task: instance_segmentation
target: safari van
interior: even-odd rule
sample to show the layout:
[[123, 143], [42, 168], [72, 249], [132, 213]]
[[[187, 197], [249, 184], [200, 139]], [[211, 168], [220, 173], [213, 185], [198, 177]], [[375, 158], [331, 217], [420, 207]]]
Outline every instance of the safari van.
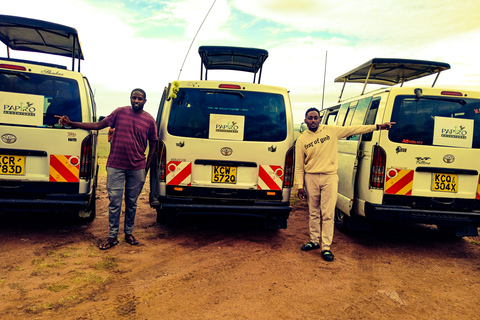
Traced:
[[[150, 199], [152, 208], [156, 208], [158, 221], [170, 224], [179, 223], [182, 215], [234, 215], [262, 218], [266, 228], [286, 228], [291, 207], [289, 201], [293, 178], [294, 155], [293, 146], [294, 138], [293, 119], [289, 96], [285, 88], [260, 84], [262, 66], [268, 56], [267, 50], [254, 48], [211, 46], [201, 46], [198, 51], [201, 58], [201, 80], [173, 81], [164, 90], [157, 116], [159, 144], [150, 177], [151, 187]], [[253, 83], [207, 80], [209, 70], [232, 70], [254, 73]], [[206, 77], [203, 81], [203, 69]]]
[[[336, 226], [340, 229], [362, 229], [370, 227], [372, 221], [412, 222], [437, 226], [440, 231], [457, 236], [476, 236], [480, 220], [480, 161], [480, 92], [454, 88], [436, 88], [435, 83], [441, 72], [451, 68], [447, 63], [417, 60], [376, 58], [335, 79], [336, 82], [353, 82], [364, 84], [361, 96], [344, 100], [339, 99], [339, 103], [325, 110], [321, 123], [342, 126], [395, 122], [390, 131], [376, 131], [366, 134], [348, 137], [339, 141], [338, 169], [339, 185], [335, 219]], [[402, 86], [405, 82], [428, 75], [437, 75], [431, 87]], [[388, 86], [368, 93], [364, 91], [367, 84], [378, 84]]]
[[[0, 57], [0, 97], [2, 112], [0, 116], [0, 212], [20, 211], [73, 213], [87, 223], [95, 218], [95, 198], [97, 174], [96, 144], [98, 132], [60, 126], [55, 115], [67, 115], [72, 121], [89, 122], [96, 121], [96, 108], [92, 92], [87, 80], [80, 72], [80, 61], [84, 58], [76, 29], [44, 21], [12, 16], [0, 15], [0, 40], [7, 46], [7, 57]], [[72, 59], [71, 71], [65, 66], [50, 63], [29, 61], [11, 58], [9, 49], [64, 56]], [[76, 60], [78, 69], [74, 72]]]

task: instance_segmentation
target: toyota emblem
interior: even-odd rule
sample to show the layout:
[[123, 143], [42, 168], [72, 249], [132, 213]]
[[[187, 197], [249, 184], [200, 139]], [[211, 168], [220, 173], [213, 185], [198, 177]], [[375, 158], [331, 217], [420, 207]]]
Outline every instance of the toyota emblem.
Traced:
[[453, 163], [455, 161], [455, 157], [453, 155], [449, 154], [448, 154], [443, 157], [443, 161], [446, 163]]
[[12, 134], [6, 133], [8, 134], [4, 134], [1, 136], [1, 140], [5, 143], [8, 144], [12, 144], [16, 142], [17, 141], [17, 137], [13, 134]]
[[220, 151], [223, 156], [230, 156], [233, 152], [233, 150], [229, 147], [223, 147]]

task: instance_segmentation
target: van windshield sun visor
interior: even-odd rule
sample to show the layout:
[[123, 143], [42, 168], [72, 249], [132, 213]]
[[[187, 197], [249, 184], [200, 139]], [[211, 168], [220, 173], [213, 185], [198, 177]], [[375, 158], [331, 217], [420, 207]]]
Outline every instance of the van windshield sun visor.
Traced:
[[198, 51], [201, 58], [201, 80], [203, 80], [203, 67], [205, 67], [205, 80], [207, 80], [208, 70], [230, 70], [248, 72], [255, 74], [253, 82], [255, 83], [256, 74], [259, 72], [259, 77], [258, 82], [260, 84], [261, 72], [263, 64], [268, 57], [268, 51], [263, 49], [238, 47], [216, 46], [200, 46]]
[[450, 65], [446, 63], [431, 61], [407, 59], [375, 58], [336, 78], [334, 82], [349, 82], [375, 84], [388, 85], [394, 85], [420, 78], [450, 69]]
[[[15, 50], [44, 53], [68, 57], [72, 57], [72, 71], [74, 68], [74, 63], [75, 59], [83, 60], [84, 58], [79, 39], [78, 34], [76, 29], [66, 26], [45, 21], [21, 17], [4, 15], [0, 15], [0, 40], [9, 48]], [[77, 67], [80, 68], [80, 62]]]

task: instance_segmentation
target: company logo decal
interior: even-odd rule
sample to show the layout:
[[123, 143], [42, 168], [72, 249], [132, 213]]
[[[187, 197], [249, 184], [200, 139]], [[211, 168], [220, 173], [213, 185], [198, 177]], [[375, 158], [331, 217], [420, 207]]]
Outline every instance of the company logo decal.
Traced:
[[32, 105], [34, 104], [30, 102], [20, 102], [20, 104], [18, 105], [9, 105], [5, 104], [3, 110], [3, 114], [16, 115], [31, 116], [35, 117], [36, 108]]
[[425, 164], [429, 165], [431, 163], [428, 160], [432, 158], [428, 157], [416, 157], [415, 159], [417, 160], [416, 164]]
[[218, 132], [235, 133], [238, 133], [239, 127], [236, 121], [232, 121], [225, 124], [217, 124], [215, 129], [217, 133]]
[[441, 131], [441, 137], [453, 138], [462, 139], [466, 139], [468, 133], [466, 129], [465, 131], [465, 126], [458, 126], [460, 127], [455, 126], [454, 127], [449, 129], [445, 128], [442, 128]]
[[399, 146], [396, 148], [396, 153], [398, 154], [400, 152], [407, 152], [407, 149], [405, 148], [403, 148]]

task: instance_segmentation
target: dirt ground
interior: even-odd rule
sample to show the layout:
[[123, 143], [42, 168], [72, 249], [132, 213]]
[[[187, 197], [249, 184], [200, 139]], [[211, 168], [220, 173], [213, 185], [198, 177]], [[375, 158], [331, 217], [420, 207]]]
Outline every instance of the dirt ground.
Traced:
[[182, 226], [173, 228], [155, 223], [156, 212], [148, 205], [148, 187], [144, 189], [139, 202], [135, 234], [141, 245], [131, 246], [124, 242], [107, 251], [98, 250], [98, 245], [107, 236], [108, 224], [107, 202], [103, 178], [98, 191], [97, 219], [89, 225], [81, 225], [49, 215], [0, 215], [0, 230], [2, 237], [0, 244], [0, 319], [9, 319], [311, 319], [480, 319], [480, 238], [449, 239], [442, 237], [434, 227], [414, 225], [404, 226], [380, 224], [371, 232], [347, 234], [336, 231], [332, 248], [335, 262], [324, 262], [318, 250], [303, 253], [299, 247], [308, 240], [308, 223], [306, 203], [295, 202], [286, 230], [265, 231], [258, 220], [219, 218], [187, 219]]

